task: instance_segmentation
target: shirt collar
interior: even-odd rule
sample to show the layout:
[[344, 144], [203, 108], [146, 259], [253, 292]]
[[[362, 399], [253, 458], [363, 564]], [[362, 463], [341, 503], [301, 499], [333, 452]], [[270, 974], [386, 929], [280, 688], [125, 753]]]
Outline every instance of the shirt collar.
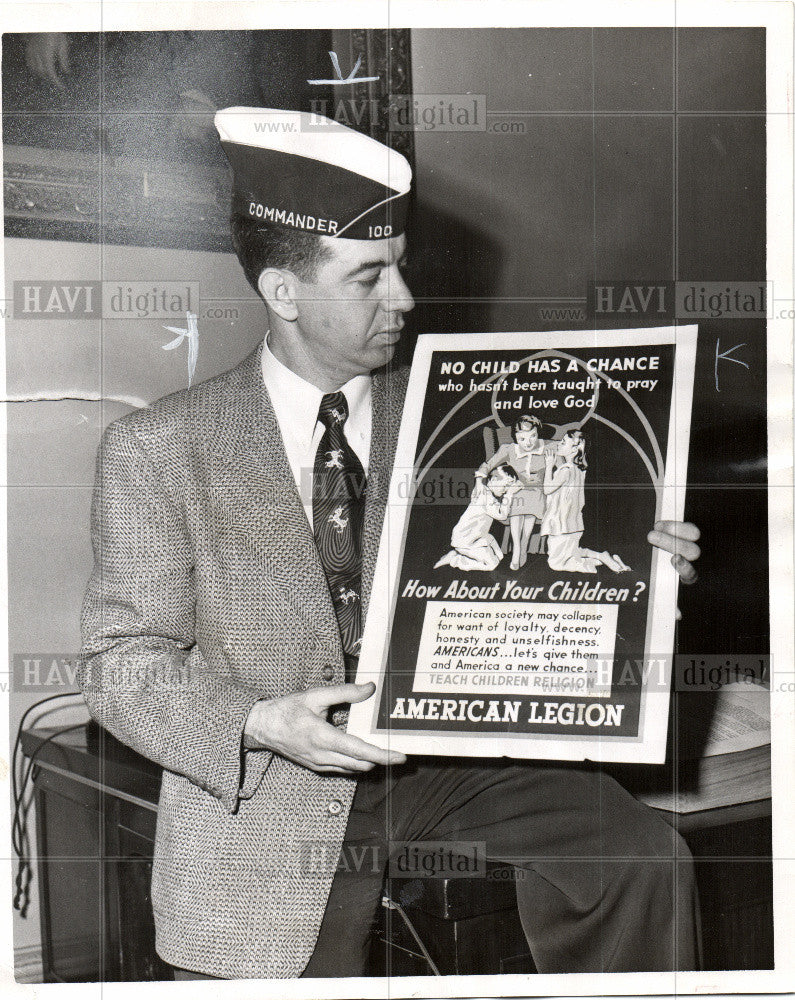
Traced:
[[[269, 395], [281, 428], [288, 427], [293, 438], [307, 450], [311, 447], [321, 401], [324, 393], [280, 362], [270, 350], [267, 333], [263, 346], [261, 363], [263, 380]], [[359, 374], [339, 388], [348, 403], [349, 417], [345, 428], [361, 427], [369, 407], [371, 396], [371, 376]]]

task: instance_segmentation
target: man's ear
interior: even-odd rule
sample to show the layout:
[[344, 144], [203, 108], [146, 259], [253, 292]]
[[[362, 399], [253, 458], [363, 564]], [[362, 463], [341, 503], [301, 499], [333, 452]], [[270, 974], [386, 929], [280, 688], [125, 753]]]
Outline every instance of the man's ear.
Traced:
[[296, 320], [298, 316], [296, 278], [290, 271], [277, 268], [266, 268], [261, 273], [258, 280], [258, 290], [269, 308], [286, 321], [292, 322]]

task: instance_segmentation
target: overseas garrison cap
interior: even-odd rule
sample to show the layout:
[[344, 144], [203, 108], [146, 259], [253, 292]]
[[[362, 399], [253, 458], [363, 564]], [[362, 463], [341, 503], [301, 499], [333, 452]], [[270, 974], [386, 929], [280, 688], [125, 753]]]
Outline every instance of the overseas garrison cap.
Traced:
[[233, 209], [242, 215], [295, 230], [350, 239], [381, 239], [399, 235], [404, 231], [412, 169], [403, 155], [374, 139], [320, 115], [266, 108], [232, 107], [217, 112], [214, 121], [233, 172]]

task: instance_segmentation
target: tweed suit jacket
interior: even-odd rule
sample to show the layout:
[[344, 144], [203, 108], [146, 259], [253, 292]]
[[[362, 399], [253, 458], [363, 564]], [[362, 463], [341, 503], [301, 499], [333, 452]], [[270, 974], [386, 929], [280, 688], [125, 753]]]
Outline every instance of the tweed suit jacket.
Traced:
[[[80, 683], [92, 715], [120, 740], [164, 767], [158, 815], [152, 889], [158, 953], [170, 963], [226, 978], [298, 976], [311, 956], [341, 847], [356, 781], [345, 777], [321, 775], [268, 752], [240, 749], [245, 720], [254, 701], [344, 680], [344, 664], [334, 610], [312, 534], [286, 456], [277, 422], [261, 377], [261, 346], [234, 370], [111, 423], [100, 447], [92, 512], [95, 564], [84, 603]], [[363, 611], [367, 607], [405, 391], [405, 376], [379, 373], [372, 378], [373, 426], [363, 540]]]

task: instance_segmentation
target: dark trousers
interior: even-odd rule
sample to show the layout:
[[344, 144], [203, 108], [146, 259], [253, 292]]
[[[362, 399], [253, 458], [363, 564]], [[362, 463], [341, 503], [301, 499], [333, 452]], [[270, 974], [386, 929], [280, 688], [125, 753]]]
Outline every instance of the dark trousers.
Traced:
[[[307, 977], [359, 976], [364, 973], [370, 932], [381, 898], [385, 863], [369, 864], [369, 858], [385, 859], [407, 841], [485, 841], [487, 858], [509, 862], [524, 870], [516, 880], [519, 913], [535, 966], [543, 973], [695, 970], [699, 927], [692, 858], [683, 840], [671, 827], [606, 774], [588, 766], [492, 761], [456, 765], [437, 758], [416, 758], [398, 769], [369, 773], [359, 783], [346, 829], [344, 863], [335, 875], [315, 951], [303, 975]], [[364, 859], [358, 869], [349, 859]]]

